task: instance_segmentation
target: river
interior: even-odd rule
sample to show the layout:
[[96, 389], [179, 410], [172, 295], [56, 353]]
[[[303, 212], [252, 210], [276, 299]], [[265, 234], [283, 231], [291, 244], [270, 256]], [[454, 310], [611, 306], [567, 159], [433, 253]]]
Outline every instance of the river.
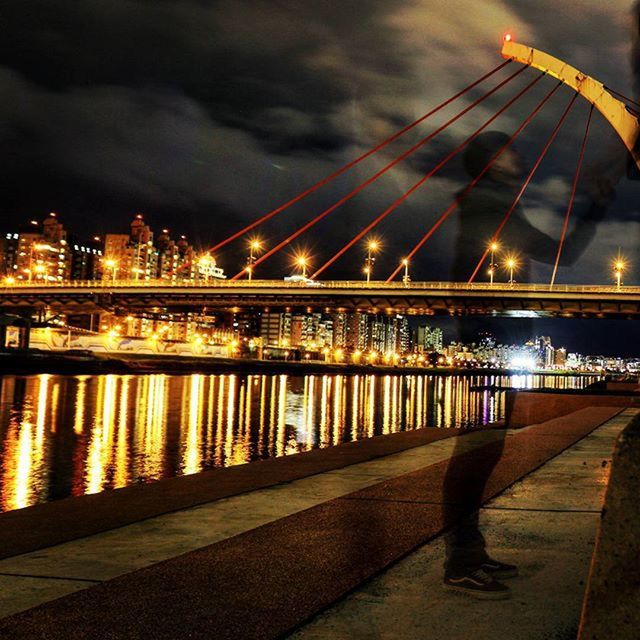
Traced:
[[116, 375], [68, 376], [43, 374], [35, 376], [0, 376], [0, 511], [14, 510], [42, 502], [86, 494], [273, 457], [288, 455], [372, 436], [413, 429], [480, 426], [503, 419], [505, 391], [474, 390], [485, 385], [525, 388], [581, 388], [596, 378], [578, 376], [513, 375], [509, 376], [465, 375], [317, 375], [297, 376], [275, 375]]

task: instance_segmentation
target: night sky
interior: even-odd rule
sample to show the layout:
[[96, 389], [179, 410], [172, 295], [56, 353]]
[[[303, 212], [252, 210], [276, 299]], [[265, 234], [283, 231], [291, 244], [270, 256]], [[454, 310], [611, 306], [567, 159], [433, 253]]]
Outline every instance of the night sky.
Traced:
[[[153, 1], [144, 0], [60, 1], [5, 0], [0, 11], [0, 123], [2, 188], [0, 192], [1, 232], [55, 209], [70, 230], [87, 234], [125, 231], [133, 213], [142, 212], [155, 230], [167, 227], [203, 246], [213, 244], [305, 188], [499, 64], [502, 34], [554, 54], [623, 93], [638, 97], [634, 76], [633, 47], [637, 23], [630, 0], [481, 0], [290, 0]], [[558, 283], [611, 282], [610, 260], [620, 249], [632, 262], [624, 282], [631, 284], [640, 280], [638, 195], [640, 182], [621, 177], [625, 162], [623, 147], [599, 115], [595, 117], [574, 219], [580, 220], [592, 176], [606, 173], [616, 185], [616, 196], [590, 245], [574, 265], [560, 269]], [[293, 250], [305, 249], [319, 265], [533, 77], [531, 69], [352, 202], [341, 208], [282, 256], [264, 264], [263, 276], [284, 276]], [[560, 234], [588, 106], [580, 100], [522, 202], [528, 221], [551, 235]], [[385, 277], [466, 182], [459, 159], [431, 181], [377, 229], [384, 248], [376, 267]], [[375, 158], [271, 222], [260, 234], [271, 246], [481, 94], [474, 92]], [[448, 279], [456, 220], [450, 220], [411, 265], [413, 279]], [[518, 150], [530, 167], [572, 93], [564, 88], [518, 142]], [[553, 83], [547, 78], [492, 128], [511, 133]], [[361, 277], [362, 249], [347, 254], [325, 277]], [[216, 256], [227, 273], [235, 273], [245, 260], [245, 246], [239, 242]], [[638, 353], [633, 322], [615, 331], [622, 343], [619, 352]], [[549, 281], [551, 267], [530, 261], [527, 267], [535, 281]], [[578, 344], [593, 332], [574, 322]], [[592, 352], [610, 347], [596, 340]], [[483, 238], [470, 251], [482, 252]]]

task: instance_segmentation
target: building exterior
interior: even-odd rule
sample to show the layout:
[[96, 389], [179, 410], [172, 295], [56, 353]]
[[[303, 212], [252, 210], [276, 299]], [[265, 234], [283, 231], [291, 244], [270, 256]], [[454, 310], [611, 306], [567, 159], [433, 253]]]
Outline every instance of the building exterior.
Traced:
[[138, 214], [130, 224], [130, 234], [106, 234], [105, 239], [105, 244], [102, 276], [104, 280], [148, 280], [157, 278], [158, 266], [158, 251], [153, 242], [153, 233], [148, 225], [144, 223], [142, 214]]
[[367, 315], [359, 312], [347, 314], [346, 321], [346, 335], [345, 346], [350, 352], [361, 351], [365, 351], [369, 343], [369, 324]]
[[3, 241], [2, 267], [5, 277], [11, 277], [20, 280], [45, 282], [65, 280], [69, 279], [71, 275], [71, 255], [67, 241], [67, 232], [59, 221], [56, 213], [51, 212], [41, 225], [33, 220], [28, 231], [16, 233], [7, 233]]
[[291, 344], [292, 318], [292, 314], [287, 312], [263, 312], [260, 317], [260, 336], [265, 346], [278, 347], [289, 347]]
[[414, 333], [414, 346], [418, 352], [435, 353], [443, 353], [443, 333], [441, 329], [436, 327], [432, 327], [427, 325], [422, 325], [415, 328]]
[[78, 241], [70, 240], [69, 247], [71, 259], [70, 276], [71, 280], [99, 280], [102, 276], [102, 250], [98, 242], [83, 244]]
[[15, 277], [16, 260], [19, 244], [19, 233], [11, 232], [5, 235], [0, 241], [0, 274], [4, 277]]
[[129, 234], [109, 234], [105, 235], [104, 264], [102, 278], [106, 280], [124, 279], [129, 280], [150, 280], [158, 278], [172, 280], [206, 280], [226, 278], [222, 269], [218, 267], [214, 258], [207, 254], [198, 257], [194, 247], [189, 244], [185, 236], [176, 241], [172, 239], [167, 229], [163, 230], [154, 244], [154, 235], [151, 229], [144, 221], [142, 215], [138, 214], [131, 223]]

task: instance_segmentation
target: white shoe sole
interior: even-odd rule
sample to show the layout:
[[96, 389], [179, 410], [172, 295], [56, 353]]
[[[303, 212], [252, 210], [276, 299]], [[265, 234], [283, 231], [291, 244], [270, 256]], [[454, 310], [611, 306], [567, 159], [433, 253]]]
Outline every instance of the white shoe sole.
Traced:
[[490, 600], [505, 600], [511, 598], [511, 590], [499, 591], [484, 591], [471, 589], [463, 586], [452, 585], [447, 583], [443, 583], [443, 588], [449, 590], [464, 594], [477, 599]]

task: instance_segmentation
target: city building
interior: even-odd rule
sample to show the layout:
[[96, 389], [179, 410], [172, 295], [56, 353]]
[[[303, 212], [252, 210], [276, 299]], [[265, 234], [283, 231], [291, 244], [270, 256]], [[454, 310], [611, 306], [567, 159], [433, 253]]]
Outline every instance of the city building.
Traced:
[[102, 276], [104, 280], [148, 280], [157, 278], [158, 256], [158, 251], [153, 242], [153, 233], [148, 225], [144, 222], [142, 214], [138, 214], [130, 224], [130, 234], [106, 234], [105, 239], [105, 244]]
[[102, 276], [102, 263], [103, 255], [99, 238], [94, 238], [92, 242], [83, 244], [78, 240], [72, 238], [69, 242], [69, 249], [71, 257], [70, 276], [71, 280], [99, 280]]
[[36, 281], [44, 282], [66, 280], [71, 277], [71, 255], [67, 241], [67, 232], [59, 221], [56, 213], [52, 212], [47, 217], [42, 224], [32, 221], [28, 230], [21, 232], [15, 232], [7, 233], [3, 240], [1, 263], [5, 277], [12, 277], [17, 280]]
[[287, 348], [291, 345], [292, 314], [287, 312], [263, 312], [260, 317], [260, 336], [266, 346]]
[[413, 335], [414, 345], [415, 349], [419, 352], [434, 353], [443, 353], [443, 331], [439, 328], [426, 325], [420, 325], [414, 329]]

